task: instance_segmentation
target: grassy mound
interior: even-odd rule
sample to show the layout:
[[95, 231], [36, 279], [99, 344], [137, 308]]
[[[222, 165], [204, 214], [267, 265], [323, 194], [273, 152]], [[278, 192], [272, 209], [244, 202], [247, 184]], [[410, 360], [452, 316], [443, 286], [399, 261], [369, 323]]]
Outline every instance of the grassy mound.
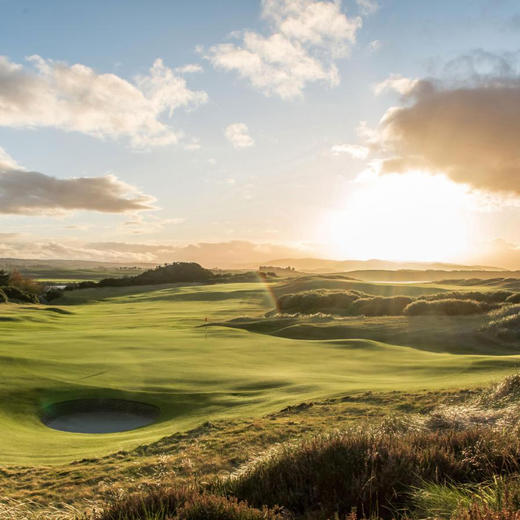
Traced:
[[500, 338], [512, 340], [520, 339], [520, 304], [506, 306], [491, 313], [489, 322], [483, 327], [483, 331], [488, 332]]
[[423, 300], [417, 300], [409, 304], [404, 308], [403, 313], [408, 316], [433, 315], [441, 315], [452, 316], [478, 314], [490, 309], [487, 305], [474, 300], [463, 300], [450, 298], [431, 301]]
[[496, 291], [452, 291], [423, 296], [420, 298], [427, 301], [431, 301], [445, 299], [470, 300], [488, 303], [501, 303], [509, 301], [511, 298], [520, 296], [520, 293], [515, 293], [505, 290], [500, 290]]
[[[131, 495], [110, 505], [103, 513], [95, 516], [95, 520], [148, 520], [187, 519], [243, 520], [295, 518], [311, 518], [318, 520], [347, 517], [353, 510], [357, 510], [361, 518], [378, 518], [389, 519], [413, 514], [416, 509], [431, 510], [438, 507], [439, 495], [454, 486], [469, 490], [492, 480], [498, 475], [515, 477], [520, 461], [520, 445], [518, 436], [481, 428], [467, 431], [413, 432], [404, 434], [352, 431], [316, 436], [295, 444], [283, 444], [227, 478], [188, 490], [181, 488], [158, 488], [147, 493]], [[454, 509], [461, 504], [458, 496], [444, 507]], [[474, 492], [471, 497], [477, 501], [478, 496]]]
[[372, 296], [356, 290], [343, 291], [318, 289], [283, 295], [278, 300], [278, 308], [280, 312], [291, 314], [299, 313], [304, 314], [316, 314], [320, 313], [337, 315], [341, 316], [356, 315], [379, 316], [402, 314], [404, 308], [414, 300], [409, 296]]
[[[417, 287], [407, 287], [408, 292], [413, 288], [412, 294], [373, 294], [372, 289], [369, 293], [354, 289], [326, 288], [326, 287], [301, 290], [303, 284], [307, 287], [310, 282], [304, 278], [300, 278], [282, 286], [281, 293], [278, 298], [277, 307], [280, 312], [288, 314], [302, 314], [306, 315], [322, 313], [339, 316], [393, 316], [406, 315], [410, 316], [423, 315], [466, 315], [482, 313], [516, 302], [520, 302], [520, 294], [508, 290], [454, 291], [433, 292]], [[373, 284], [372, 288], [377, 287], [385, 289], [394, 288], [390, 286], [378, 286]], [[297, 292], [287, 292], [287, 287], [292, 287]], [[315, 285], [321, 280], [314, 280]], [[403, 293], [406, 288], [400, 288]], [[325, 280], [326, 284], [331, 280]]]
[[249, 507], [247, 503], [236, 499], [208, 493], [194, 487], [182, 487], [177, 488], [152, 490], [146, 495], [136, 494], [116, 502], [101, 514], [96, 516], [96, 520], [126, 520], [143, 519], [150, 520], [154, 519], [181, 520], [282, 520], [286, 517], [274, 510], [263, 507], [260, 509]]
[[[96, 520], [237, 519], [302, 519], [325, 520], [333, 518], [354, 518], [351, 511], [357, 511], [358, 518], [423, 518], [427, 517], [460, 519], [473, 518], [511, 518], [520, 507], [520, 431], [513, 427], [517, 417], [510, 417], [507, 428], [497, 422], [477, 426], [468, 420], [462, 429], [457, 421], [440, 430], [432, 418], [439, 410], [434, 410], [425, 417], [410, 415], [403, 422], [394, 417], [374, 427], [357, 427], [276, 445], [229, 476], [190, 487], [158, 487], [146, 493], [135, 494], [111, 504]], [[466, 413], [470, 415], [477, 406], [485, 413], [487, 404], [498, 409], [511, 405], [520, 408], [520, 376], [505, 378], [500, 384], [473, 397], [466, 404]], [[456, 408], [462, 405], [446, 405], [446, 408]]]

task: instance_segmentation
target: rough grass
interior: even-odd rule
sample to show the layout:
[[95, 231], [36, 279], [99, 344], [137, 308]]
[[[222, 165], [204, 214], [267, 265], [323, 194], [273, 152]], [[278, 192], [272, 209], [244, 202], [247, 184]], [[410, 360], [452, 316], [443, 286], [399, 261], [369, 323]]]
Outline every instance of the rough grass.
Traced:
[[507, 474], [517, 470], [520, 458], [520, 445], [516, 436], [502, 435], [484, 429], [467, 431], [415, 432], [402, 435], [369, 433], [356, 431], [316, 437], [295, 446], [284, 446], [243, 470], [223, 484], [223, 491], [255, 504], [282, 505], [299, 515], [318, 510], [321, 518], [326, 518], [336, 513], [346, 515], [354, 508], [368, 517], [375, 516], [392, 519], [396, 512], [412, 508], [408, 493], [423, 481], [464, 483], [487, 480], [497, 474]]
[[[485, 426], [476, 427], [469, 421], [465, 429], [457, 427], [435, 432], [432, 421], [423, 421], [422, 428], [412, 427], [413, 417], [401, 431], [384, 424], [368, 428], [360, 426], [275, 445], [228, 476], [209, 483], [200, 483], [194, 487], [160, 487], [143, 494], [135, 494], [118, 501], [96, 516], [96, 520], [140, 520], [176, 518], [254, 519], [259, 518], [310, 518], [318, 520], [347, 517], [354, 509], [360, 518], [431, 517], [446, 518], [471, 516], [474, 511], [484, 515], [510, 514], [517, 510], [520, 502], [518, 475], [520, 468], [520, 434], [512, 426], [517, 419], [511, 419], [508, 429]], [[514, 376], [468, 400], [470, 405], [487, 402], [494, 397], [495, 408], [513, 404], [519, 407], [520, 376]], [[182, 503], [187, 503], [194, 516], [183, 516]]]
[[151, 489], [146, 495], [140, 494], [135, 494], [115, 502], [101, 513], [95, 515], [95, 520], [132, 520], [136, 519], [145, 520], [283, 520], [284, 516], [279, 512], [279, 508], [271, 509], [264, 507], [260, 509], [249, 507], [246, 502], [240, 501], [235, 498], [212, 494], [193, 487], [164, 488]]
[[520, 338], [520, 304], [512, 304], [501, 308], [491, 313], [490, 312], [488, 324], [484, 325], [482, 330], [504, 339], [515, 340]]

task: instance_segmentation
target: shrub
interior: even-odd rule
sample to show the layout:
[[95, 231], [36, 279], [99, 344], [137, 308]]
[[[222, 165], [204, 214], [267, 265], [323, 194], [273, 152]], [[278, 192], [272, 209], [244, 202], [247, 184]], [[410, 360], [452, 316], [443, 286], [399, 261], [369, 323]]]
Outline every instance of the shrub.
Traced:
[[511, 291], [503, 290], [499, 290], [497, 291], [482, 292], [478, 291], [454, 291], [434, 294], [420, 297], [422, 300], [431, 301], [450, 299], [463, 300], [473, 300], [479, 302], [483, 302], [491, 304], [494, 303], [501, 303], [506, 301], [510, 297], [514, 295]]
[[362, 296], [367, 296], [357, 291], [310, 290], [281, 296], [278, 301], [278, 307], [281, 312], [288, 313], [298, 313], [305, 314], [326, 313], [342, 315], [347, 315], [351, 314], [351, 307], [353, 302]]
[[520, 304], [513, 305], [508, 305], [489, 314], [490, 321], [482, 327], [482, 331], [487, 332], [504, 339], [510, 339], [512, 340], [520, 338]]
[[46, 291], [44, 297], [45, 295], [46, 300], [50, 302], [62, 296], [63, 295], [63, 291], [59, 289], [53, 288], [51, 288]]
[[480, 313], [489, 310], [489, 305], [472, 300], [446, 299], [428, 301], [424, 299], [420, 299], [413, 302], [405, 307], [403, 313], [408, 316], [429, 315], [445, 315], [449, 316], [462, 315], [468, 315]]
[[506, 303], [511, 304], [516, 304], [520, 303], [520, 293], [513, 293], [506, 299]]
[[8, 285], [9, 281], [9, 277], [10, 277], [9, 273], [4, 270], [0, 270], [0, 286]]
[[7, 303], [8, 301], [8, 299], [4, 291], [0, 288], [0, 303]]
[[520, 454], [518, 439], [482, 428], [468, 431], [415, 432], [402, 435], [359, 432], [338, 433], [306, 440], [297, 445], [285, 445], [244, 469], [235, 476], [221, 483], [220, 491], [247, 501], [253, 505], [284, 506], [297, 515], [320, 512], [319, 518], [328, 518], [334, 514], [347, 515], [354, 507], [365, 517], [378, 516], [391, 519], [397, 510], [403, 511], [412, 507], [410, 490], [426, 481], [440, 484], [477, 482], [492, 478], [495, 473], [509, 474], [518, 469]]
[[19, 289], [25, 293], [37, 295], [43, 292], [43, 286], [35, 281], [31, 278], [27, 276], [22, 275], [19, 271], [13, 270], [9, 276], [9, 280], [8, 285]]
[[369, 316], [401, 315], [405, 307], [410, 304], [413, 300], [412, 298], [404, 296], [395, 296], [391, 297], [378, 297], [360, 298], [355, 301], [352, 306], [352, 314], [361, 314]]
[[94, 518], [97, 520], [139, 520], [143, 519], [166, 520], [282, 520], [283, 516], [274, 509], [270, 510], [266, 508], [259, 509], [251, 508], [244, 502], [240, 502], [234, 498], [230, 498], [210, 494], [191, 488], [158, 488], [150, 490], [147, 494], [134, 494], [113, 503], [102, 513]]
[[36, 294], [28, 293], [16, 287], [12, 286], [5, 286], [1, 288], [6, 297], [11, 301], [22, 303], [38, 303], [38, 298]]

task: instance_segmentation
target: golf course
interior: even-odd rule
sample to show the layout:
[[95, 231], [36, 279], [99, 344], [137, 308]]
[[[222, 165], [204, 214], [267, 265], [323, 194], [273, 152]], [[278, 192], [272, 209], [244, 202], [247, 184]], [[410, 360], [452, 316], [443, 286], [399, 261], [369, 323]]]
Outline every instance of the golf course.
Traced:
[[[286, 317], [265, 317], [276, 310], [277, 298], [286, 293], [318, 288], [341, 290], [355, 289], [376, 295], [426, 295], [455, 289], [453, 284], [394, 284], [358, 282], [342, 277], [305, 277], [301, 279], [242, 283], [185, 284], [121, 287], [100, 287], [66, 291], [50, 305], [6, 303], [0, 306], [0, 465], [54, 465], [126, 451], [173, 434], [191, 430], [209, 421], [260, 417], [303, 402], [371, 392], [443, 390], [484, 385], [513, 373], [520, 364], [520, 348], [514, 343], [485, 337], [478, 331], [484, 316], [476, 316]], [[47, 427], [41, 419], [57, 403], [86, 399], [134, 401], [155, 407], [160, 412], [152, 424], [119, 433], [91, 434], [60, 431]]]

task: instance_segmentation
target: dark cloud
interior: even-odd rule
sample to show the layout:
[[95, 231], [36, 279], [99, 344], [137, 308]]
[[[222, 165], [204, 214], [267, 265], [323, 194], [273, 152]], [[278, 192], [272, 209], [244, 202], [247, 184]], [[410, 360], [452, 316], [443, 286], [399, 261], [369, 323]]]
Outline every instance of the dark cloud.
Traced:
[[0, 214], [21, 214], [26, 215], [51, 214], [58, 214], [73, 210], [85, 210], [109, 213], [120, 213], [152, 209], [153, 198], [139, 192], [133, 187], [121, 181], [111, 174], [102, 177], [86, 178], [59, 179], [37, 172], [32, 172], [19, 169], [0, 169]]
[[445, 87], [437, 81], [421, 80], [408, 82], [409, 89], [404, 91], [402, 79], [398, 86], [403, 97], [401, 106], [387, 111], [380, 124], [378, 141], [376, 145], [379, 154], [383, 157], [382, 172], [403, 172], [416, 169], [445, 173], [454, 181], [468, 184], [479, 189], [520, 194], [520, 148], [517, 141], [520, 131], [520, 77], [513, 74], [514, 69], [502, 62], [503, 77], [480, 72], [473, 77], [470, 85]]

